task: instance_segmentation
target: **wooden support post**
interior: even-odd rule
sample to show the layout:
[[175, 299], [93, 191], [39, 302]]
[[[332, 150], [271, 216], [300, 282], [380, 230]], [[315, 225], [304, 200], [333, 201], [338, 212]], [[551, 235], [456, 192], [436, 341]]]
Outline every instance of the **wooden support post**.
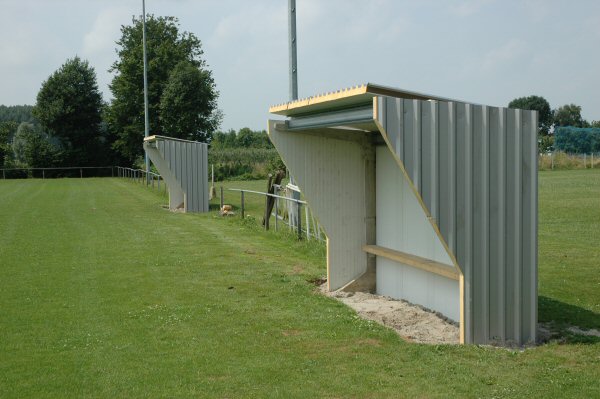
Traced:
[[244, 201], [244, 191], [241, 191], [241, 218], [244, 219], [245, 204]]
[[224, 209], [223, 208], [224, 203], [223, 190], [223, 186], [221, 186], [220, 189], [220, 210]]
[[265, 195], [265, 202], [264, 221], [264, 226], [265, 230], [269, 230], [269, 225], [270, 215], [268, 211], [269, 205], [268, 207], [269, 201], [269, 196], [267, 195]]
[[302, 240], [302, 217], [301, 210], [302, 204], [298, 202], [297, 205], [297, 219], [298, 239], [301, 240]]
[[308, 211], [309, 211], [308, 207], [305, 207], [305, 211], [306, 225], [307, 232], [306, 236], [307, 240], [310, 240], [310, 226], [309, 215]]
[[[279, 198], [276, 197], [275, 200], [275, 231], [279, 230], [278, 229], [278, 202]], [[277, 190], [276, 194], [279, 195], [279, 193]]]

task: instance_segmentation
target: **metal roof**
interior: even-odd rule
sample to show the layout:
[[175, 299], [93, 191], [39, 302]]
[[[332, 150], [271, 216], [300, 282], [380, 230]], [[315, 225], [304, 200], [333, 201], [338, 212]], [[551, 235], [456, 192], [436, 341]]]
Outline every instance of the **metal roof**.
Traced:
[[344, 108], [358, 107], [364, 105], [371, 105], [374, 97], [380, 95], [397, 98], [442, 101], [462, 101], [386, 86], [368, 83], [332, 92], [325, 93], [277, 105], [270, 107], [269, 112], [274, 114], [291, 117], [301, 116]]
[[144, 138], [144, 142], [153, 142], [161, 140], [176, 141], [180, 142], [193, 143], [200, 143], [200, 142], [188, 140], [177, 138], [158, 135], [151, 135], [153, 136], [146, 137]]

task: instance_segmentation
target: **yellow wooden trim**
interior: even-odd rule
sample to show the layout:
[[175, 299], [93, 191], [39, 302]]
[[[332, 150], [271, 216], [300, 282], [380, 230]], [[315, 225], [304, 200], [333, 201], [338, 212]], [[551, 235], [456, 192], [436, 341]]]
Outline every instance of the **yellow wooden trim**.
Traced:
[[463, 344], [465, 343], [465, 314], [464, 309], [465, 311], [464, 302], [464, 275], [461, 273], [459, 282], [460, 302], [460, 314], [459, 329], [460, 343]]
[[364, 245], [362, 248], [365, 252], [382, 257], [435, 274], [451, 279], [459, 281], [460, 279], [460, 274], [457, 269], [452, 266], [444, 264], [439, 262], [414, 255], [391, 249], [375, 245]]
[[330, 281], [331, 281], [330, 276], [330, 244], [329, 237], [327, 237], [326, 240], [326, 260], [327, 280], [327, 290], [329, 291], [331, 290]]
[[268, 109], [270, 113], [276, 113], [321, 103], [337, 100], [348, 97], [365, 94], [367, 91], [368, 86], [363, 84], [363, 85], [342, 89], [335, 92], [332, 92], [320, 94], [310, 97], [282, 104], [272, 106]]

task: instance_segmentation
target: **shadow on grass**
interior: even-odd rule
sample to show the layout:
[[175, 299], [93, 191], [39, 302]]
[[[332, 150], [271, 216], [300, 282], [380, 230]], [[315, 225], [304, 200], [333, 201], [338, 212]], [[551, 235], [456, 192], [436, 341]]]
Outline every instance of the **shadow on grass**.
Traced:
[[591, 311], [574, 305], [569, 304], [544, 296], [538, 296], [538, 302], [539, 322], [552, 326], [552, 330], [562, 339], [570, 343], [600, 343], [600, 337], [580, 335], [569, 331], [569, 327], [577, 327], [583, 330], [589, 330], [591, 329], [600, 330], [600, 314]]

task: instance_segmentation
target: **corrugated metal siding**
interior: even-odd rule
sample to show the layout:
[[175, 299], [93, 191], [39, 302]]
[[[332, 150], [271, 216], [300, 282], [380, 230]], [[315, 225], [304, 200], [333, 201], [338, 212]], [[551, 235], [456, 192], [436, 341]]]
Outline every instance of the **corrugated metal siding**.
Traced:
[[537, 112], [473, 105], [456, 102], [440, 102], [377, 97], [377, 121], [383, 128], [390, 149], [398, 156], [433, 220], [464, 275], [465, 341], [474, 343], [511, 342], [522, 344], [535, 341], [537, 314]]
[[208, 171], [207, 144], [196, 142], [183, 141], [161, 137], [156, 139], [156, 147], [161, 157], [165, 162], [169, 170], [165, 171], [159, 169], [160, 162], [153, 162], [161, 174], [172, 174], [179, 184], [184, 194], [184, 203], [186, 212], [207, 212], [209, 208], [208, 191]]
[[359, 133], [350, 133], [356, 140], [343, 140], [316, 134], [305, 134], [276, 130], [275, 121], [269, 121], [269, 136], [291, 173], [295, 178], [309, 204], [329, 238], [328, 265], [328, 278], [329, 288], [334, 290], [342, 287], [363, 274], [367, 267], [367, 255], [362, 250], [362, 245], [375, 243], [367, 240], [367, 232], [366, 211], [367, 207], [366, 192], [366, 181], [369, 165], [374, 159], [368, 153], [374, 150], [367, 140]]
[[[412, 254], [448, 265], [453, 263], [434, 230], [408, 182], [387, 147], [379, 145], [376, 150], [376, 194], [377, 212], [376, 241], [378, 246]], [[439, 312], [456, 321], [460, 320], [460, 307], [459, 282], [457, 281], [378, 256], [376, 260], [377, 267], [376, 280], [376, 290], [378, 294], [406, 300]]]

